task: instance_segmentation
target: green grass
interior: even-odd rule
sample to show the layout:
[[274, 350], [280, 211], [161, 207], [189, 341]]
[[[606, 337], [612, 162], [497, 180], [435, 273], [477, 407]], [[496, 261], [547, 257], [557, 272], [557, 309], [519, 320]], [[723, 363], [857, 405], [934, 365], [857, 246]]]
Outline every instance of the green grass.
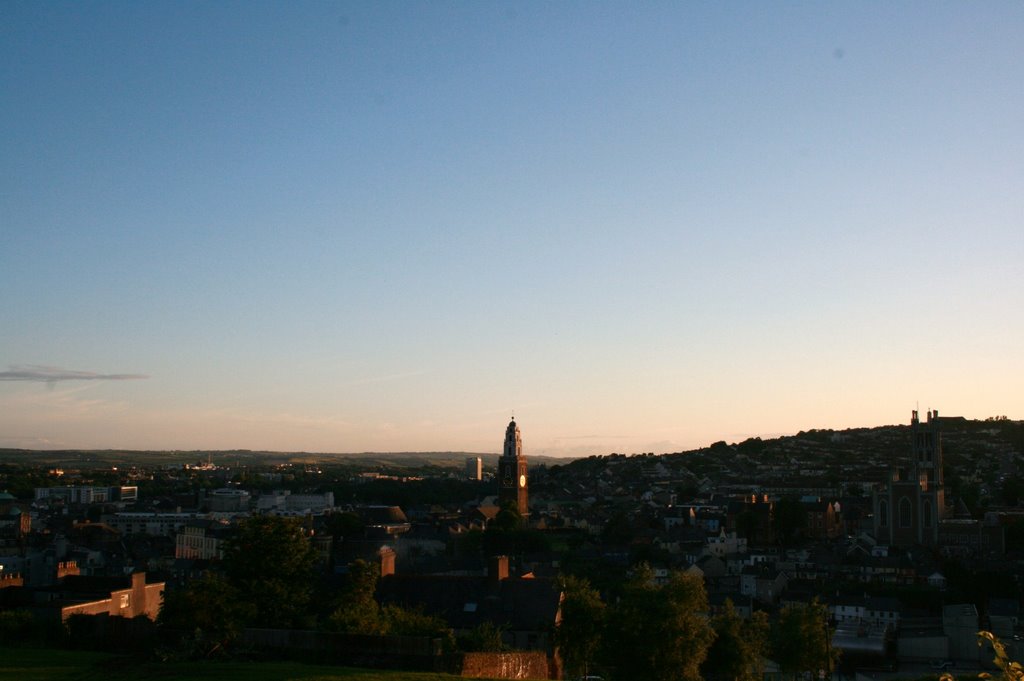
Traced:
[[373, 670], [322, 665], [307, 665], [295, 662], [176, 662], [172, 663], [140, 662], [131, 658], [103, 653], [46, 649], [0, 647], [0, 681], [187, 681], [195, 679], [234, 681], [454, 681], [463, 677], [440, 673]]

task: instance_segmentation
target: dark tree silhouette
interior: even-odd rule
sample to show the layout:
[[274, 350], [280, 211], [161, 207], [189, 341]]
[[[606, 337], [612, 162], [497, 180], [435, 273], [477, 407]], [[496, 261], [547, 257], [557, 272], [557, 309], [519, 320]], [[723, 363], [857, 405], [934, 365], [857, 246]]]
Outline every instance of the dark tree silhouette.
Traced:
[[243, 601], [252, 605], [255, 610], [250, 623], [256, 626], [286, 628], [309, 624], [307, 611], [313, 592], [315, 554], [298, 520], [274, 516], [254, 516], [239, 523], [237, 533], [229, 542], [225, 551], [224, 568], [227, 580]]
[[591, 587], [587, 579], [571, 576], [562, 577], [563, 597], [560, 622], [556, 631], [556, 640], [564, 665], [566, 674], [571, 677], [588, 675], [601, 645], [604, 626], [605, 605], [601, 600], [599, 593]]
[[700, 667], [714, 638], [714, 633], [706, 617], [707, 599], [703, 583], [700, 578], [674, 573], [665, 586], [655, 586], [650, 568], [640, 567], [624, 589], [622, 597], [609, 612], [604, 648], [606, 660], [623, 675], [660, 681], [701, 681]]

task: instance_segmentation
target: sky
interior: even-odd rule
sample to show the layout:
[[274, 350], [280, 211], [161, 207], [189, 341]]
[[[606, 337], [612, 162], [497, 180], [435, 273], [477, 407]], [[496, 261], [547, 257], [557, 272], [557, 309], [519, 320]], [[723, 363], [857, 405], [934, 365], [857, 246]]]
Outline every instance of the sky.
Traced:
[[500, 451], [510, 415], [520, 424], [526, 456], [676, 451], [806, 430], [908, 423], [912, 408], [975, 418], [1024, 418], [1024, 8], [1021, 2], [775, 3], [705, 2], [156, 2], [0, 2], [0, 447], [313, 451]]

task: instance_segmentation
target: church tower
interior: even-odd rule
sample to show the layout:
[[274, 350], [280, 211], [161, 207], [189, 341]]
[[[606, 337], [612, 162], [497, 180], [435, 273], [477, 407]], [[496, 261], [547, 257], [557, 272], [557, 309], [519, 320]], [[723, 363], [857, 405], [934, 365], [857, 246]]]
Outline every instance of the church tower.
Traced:
[[938, 411], [928, 411], [926, 424], [919, 421], [918, 411], [913, 411], [911, 422], [911, 458], [908, 466], [894, 468], [884, 489], [876, 493], [873, 500], [875, 535], [879, 542], [902, 547], [916, 545], [935, 546], [938, 542], [939, 522], [945, 517], [945, 496], [941, 439]]
[[520, 430], [513, 417], [506, 429], [503, 451], [498, 463], [499, 502], [502, 506], [507, 502], [514, 503], [520, 515], [525, 518], [528, 514], [528, 477], [527, 462], [522, 452], [522, 442]]

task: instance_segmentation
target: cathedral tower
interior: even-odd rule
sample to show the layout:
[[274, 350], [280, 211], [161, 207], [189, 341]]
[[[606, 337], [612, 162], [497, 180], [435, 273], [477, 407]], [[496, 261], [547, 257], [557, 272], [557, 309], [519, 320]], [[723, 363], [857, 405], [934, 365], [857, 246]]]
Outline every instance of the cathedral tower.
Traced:
[[514, 503], [520, 515], [525, 518], [528, 514], [528, 477], [527, 462], [522, 453], [522, 442], [520, 430], [513, 418], [507, 426], [504, 443], [503, 453], [499, 460], [498, 469], [499, 491], [499, 502], [502, 506], [507, 502]]

